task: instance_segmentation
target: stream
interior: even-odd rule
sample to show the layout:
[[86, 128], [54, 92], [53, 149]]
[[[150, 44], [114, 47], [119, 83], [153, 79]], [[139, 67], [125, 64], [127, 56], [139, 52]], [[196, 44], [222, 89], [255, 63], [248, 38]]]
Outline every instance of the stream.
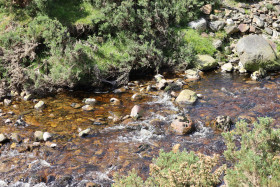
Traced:
[[[174, 104], [174, 98], [163, 91], [144, 92], [144, 98], [138, 101], [131, 101], [131, 97], [134, 93], [138, 93], [149, 85], [156, 85], [154, 80], [141, 80], [132, 82], [125, 91], [120, 93], [108, 92], [87, 92], [71, 91], [63, 92], [41, 99], [48, 105], [41, 111], [35, 110], [33, 101], [14, 100], [9, 107], [0, 106], [3, 111], [2, 122], [0, 126], [1, 133], [9, 134], [15, 132], [19, 134], [25, 142], [32, 142], [34, 132], [38, 130], [50, 132], [54, 135], [52, 142], [57, 144], [56, 148], [46, 147], [42, 141], [40, 146], [23, 150], [22, 143], [17, 144], [15, 148], [11, 148], [12, 142], [4, 143], [0, 149], [0, 179], [9, 183], [24, 182], [32, 184], [43, 182], [50, 186], [54, 184], [57, 179], [68, 176], [69, 183], [73, 186], [77, 186], [83, 182], [90, 181], [109, 187], [113, 182], [113, 174], [117, 172], [124, 174], [134, 168], [143, 179], [149, 175], [149, 165], [158, 154], [160, 150], [170, 151], [175, 144], [180, 144], [180, 150], [194, 151], [209, 155], [216, 153], [222, 154], [225, 147], [220, 131], [213, 128], [211, 124], [216, 117], [220, 115], [230, 116], [234, 123], [241, 119], [251, 122], [260, 117], [268, 116], [275, 119], [275, 126], [279, 128], [280, 114], [280, 95], [279, 90], [280, 74], [272, 74], [267, 78], [258, 82], [250, 80], [249, 76], [232, 73], [217, 72], [204, 73], [201, 80], [187, 82], [183, 88], [192, 90], [203, 96], [193, 105], [182, 107]], [[196, 131], [189, 135], [183, 136], [174, 135], [170, 130], [170, 124], [178, 114], [189, 115], [196, 125]], [[84, 111], [80, 108], [76, 109], [71, 107], [72, 102], [82, 105], [83, 98], [95, 98], [97, 102], [93, 111]], [[130, 119], [117, 120], [129, 114], [135, 104], [140, 105], [145, 111], [144, 116], [137, 120]], [[3, 123], [8, 118], [14, 121], [21, 117], [29, 125], [25, 127]], [[84, 137], [78, 137], [79, 129], [83, 129], [92, 128], [91, 134]], [[122, 105], [114, 106], [110, 103], [110, 98], [116, 98], [122, 101]], [[180, 74], [173, 80], [184, 79]]]

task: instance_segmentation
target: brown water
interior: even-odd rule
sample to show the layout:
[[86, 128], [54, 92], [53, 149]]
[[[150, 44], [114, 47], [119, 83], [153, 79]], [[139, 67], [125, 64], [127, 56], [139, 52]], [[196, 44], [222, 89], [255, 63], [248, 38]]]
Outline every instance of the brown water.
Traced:
[[[3, 118], [9, 118], [15, 121], [21, 114], [29, 127], [16, 127], [12, 125], [1, 125], [0, 129], [2, 133], [18, 132], [22, 138], [32, 137], [35, 130], [47, 131], [54, 134], [54, 141], [59, 146], [54, 149], [42, 145], [32, 150], [19, 153], [20, 143], [16, 149], [10, 149], [12, 143], [7, 143], [1, 147], [0, 166], [0, 179], [10, 182], [22, 181], [31, 183], [44, 182], [68, 174], [74, 177], [72, 181], [73, 186], [83, 180], [90, 180], [106, 186], [113, 182], [112, 175], [117, 171], [125, 174], [134, 167], [144, 179], [147, 175], [152, 158], [157, 155], [160, 149], [170, 151], [173, 145], [180, 143], [182, 149], [191, 150], [205, 154], [222, 153], [225, 147], [219, 131], [213, 130], [209, 124], [219, 115], [228, 115], [235, 121], [242, 119], [252, 121], [261, 116], [270, 116], [279, 121], [280, 115], [280, 95], [278, 86], [280, 79], [279, 75], [271, 76], [271, 80], [263, 80], [259, 82], [250, 81], [246, 75], [242, 76], [235, 74], [226, 74], [213, 72], [204, 76], [202, 80], [195, 82], [190, 82], [183, 88], [188, 88], [202, 94], [203, 98], [199, 100], [192, 106], [181, 108], [174, 104], [173, 100], [168, 94], [161, 92], [146, 93], [143, 100], [136, 102], [131, 101], [131, 96], [142, 88], [156, 83], [152, 81], [141, 82], [137, 85], [132, 86], [124, 93], [119, 94], [111, 93], [98, 93], [72, 92], [62, 93], [42, 99], [48, 106], [42, 111], [33, 110], [34, 103], [30, 101], [12, 101], [15, 107], [1, 107], [4, 112], [14, 111], [15, 115], [7, 114]], [[175, 136], [169, 130], [169, 125], [177, 114], [189, 114], [196, 124], [197, 130], [193, 134], [186, 136]], [[107, 117], [112, 117], [129, 115], [131, 108], [136, 104], [140, 104], [146, 111], [144, 117], [137, 121], [127, 120], [114, 122]], [[93, 97], [98, 101], [94, 111], [86, 112], [81, 109], [73, 109], [70, 105], [74, 103], [82, 104], [83, 98]], [[93, 129], [91, 135], [83, 138], [78, 136], [78, 129], [85, 129], [89, 127]], [[112, 96], [123, 101], [121, 106], [112, 106], [109, 101]]]

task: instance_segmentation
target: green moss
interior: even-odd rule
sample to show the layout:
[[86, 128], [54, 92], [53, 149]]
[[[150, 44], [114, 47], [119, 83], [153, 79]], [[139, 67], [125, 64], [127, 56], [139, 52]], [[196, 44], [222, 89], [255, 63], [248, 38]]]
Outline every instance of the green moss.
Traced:
[[201, 36], [198, 32], [192, 29], [181, 29], [177, 31], [179, 31], [184, 33], [185, 34], [184, 39], [189, 45], [193, 46], [194, 49], [197, 54], [208, 54], [212, 56], [216, 51], [216, 50], [212, 43], [213, 41], [213, 39], [211, 38], [205, 38]]
[[91, 4], [87, 2], [84, 2], [80, 0], [60, 0], [58, 1], [54, 1], [50, 4], [49, 9], [49, 13], [48, 13], [50, 17], [58, 19], [62, 24], [67, 25], [73, 25], [86, 24], [84, 25], [92, 24], [94, 20], [99, 20], [103, 18], [105, 16], [99, 11], [101, 10], [97, 9]]

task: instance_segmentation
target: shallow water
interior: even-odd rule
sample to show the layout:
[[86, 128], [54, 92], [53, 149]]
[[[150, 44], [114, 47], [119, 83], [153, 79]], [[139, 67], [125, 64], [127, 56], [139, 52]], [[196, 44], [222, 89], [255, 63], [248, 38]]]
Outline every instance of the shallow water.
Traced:
[[[272, 75], [270, 80], [263, 80], [259, 82], [249, 81], [249, 76], [216, 72], [206, 73], [200, 81], [187, 83], [184, 87], [195, 91], [203, 95], [193, 106], [181, 107], [174, 104], [173, 99], [167, 93], [161, 92], [146, 93], [145, 98], [140, 101], [134, 102], [130, 99], [132, 95], [148, 85], [156, 83], [152, 81], [140, 81], [139, 85], [132, 86], [123, 94], [107, 93], [66, 92], [42, 99], [48, 106], [42, 111], [33, 110], [34, 103], [30, 101], [12, 101], [18, 107], [1, 107], [4, 112], [14, 111], [15, 115], [8, 114], [3, 118], [9, 118], [15, 121], [20, 115], [30, 125], [26, 127], [16, 127], [12, 125], [1, 125], [0, 130], [4, 133], [18, 132], [24, 138], [33, 136], [34, 131], [38, 130], [51, 132], [55, 135], [53, 141], [59, 146], [54, 149], [44, 146], [25, 152], [19, 153], [18, 149], [10, 149], [11, 142], [1, 147], [0, 166], [0, 179], [10, 182], [22, 181], [32, 183], [35, 179], [39, 178], [37, 182], [50, 182], [55, 178], [68, 174], [73, 176], [72, 184], [85, 180], [90, 180], [106, 186], [113, 182], [112, 175], [117, 171], [125, 174], [134, 167], [144, 179], [149, 174], [149, 166], [153, 157], [158, 155], [160, 148], [169, 152], [174, 144], [181, 144], [180, 149], [192, 150], [210, 155], [214, 153], [222, 154], [225, 147], [219, 131], [214, 130], [211, 126], [211, 122], [219, 115], [228, 115], [235, 122], [242, 118], [252, 122], [261, 116], [270, 116], [279, 121], [280, 115], [280, 96], [278, 84], [280, 80], [280, 75]], [[169, 126], [177, 114], [188, 114], [193, 120], [197, 127], [196, 133], [186, 136], [176, 136], [169, 131]], [[144, 117], [136, 121], [130, 119], [118, 122], [114, 122], [107, 117], [112, 117], [129, 115], [132, 107], [136, 104], [140, 104], [145, 110]], [[70, 105], [74, 103], [82, 104], [83, 98], [93, 97], [98, 101], [94, 111], [86, 112], [81, 109], [73, 109]], [[78, 128], [83, 129], [92, 128], [92, 133], [88, 136], [82, 138], [78, 136]], [[109, 101], [112, 96], [123, 101], [121, 106], [112, 106]], [[280, 126], [276, 122], [274, 126]]]

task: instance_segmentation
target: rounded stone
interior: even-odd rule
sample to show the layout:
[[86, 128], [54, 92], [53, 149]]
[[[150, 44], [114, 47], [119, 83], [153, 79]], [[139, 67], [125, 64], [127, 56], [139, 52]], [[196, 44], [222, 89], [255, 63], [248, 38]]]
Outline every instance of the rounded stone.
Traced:
[[194, 91], [186, 89], [186, 90], [181, 91], [179, 95], [176, 99], [175, 101], [178, 103], [188, 104], [192, 104], [196, 102], [197, 98], [197, 94]]
[[43, 139], [43, 134], [45, 134], [41, 131], [35, 131], [34, 134], [35, 141], [42, 141]]

